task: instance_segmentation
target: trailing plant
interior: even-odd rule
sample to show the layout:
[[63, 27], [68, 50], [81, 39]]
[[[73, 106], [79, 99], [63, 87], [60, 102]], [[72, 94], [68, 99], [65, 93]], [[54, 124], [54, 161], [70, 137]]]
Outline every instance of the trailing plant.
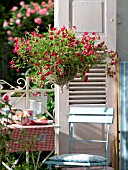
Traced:
[[84, 32], [81, 38], [77, 38], [75, 33], [76, 27], [71, 28], [67, 29], [64, 25], [60, 29], [56, 28], [52, 28], [49, 24], [48, 31], [49, 32], [39, 33], [39, 25], [35, 30], [31, 32], [25, 31], [24, 37], [20, 38], [21, 37], [16, 37], [13, 51], [15, 55], [10, 63], [12, 68], [16, 69], [16, 71], [28, 67], [29, 69], [28, 75], [29, 75], [31, 81], [37, 83], [41, 89], [45, 85], [45, 81], [48, 80], [59, 85], [59, 86], [63, 87], [63, 85], [67, 83], [75, 77], [81, 77], [83, 81], [87, 82], [88, 78], [87, 74], [91, 68], [97, 65], [103, 65], [106, 69], [106, 75], [111, 76], [109, 77], [114, 77], [115, 73], [113, 69], [113, 65], [115, 65], [116, 52], [112, 51], [113, 50], [109, 51], [105, 43], [100, 41], [100, 36], [93, 32], [91, 36], [88, 32]]

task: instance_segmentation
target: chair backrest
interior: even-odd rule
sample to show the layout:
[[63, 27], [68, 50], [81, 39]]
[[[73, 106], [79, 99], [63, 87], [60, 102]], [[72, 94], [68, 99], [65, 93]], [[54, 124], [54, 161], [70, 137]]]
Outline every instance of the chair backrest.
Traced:
[[[110, 124], [113, 123], [114, 111], [114, 109], [113, 108], [101, 107], [76, 107], [72, 106], [70, 107], [69, 120], [68, 118], [69, 124], [69, 133], [68, 150], [69, 154], [70, 152], [71, 142], [77, 141], [88, 142], [98, 142], [105, 143], [106, 153], [105, 155], [106, 159], [106, 167], [108, 163], [108, 146], [109, 138]], [[74, 123], [79, 123], [96, 124], [102, 124], [106, 125], [106, 131], [105, 129], [106, 136], [105, 134], [106, 138], [104, 139], [92, 139], [94, 140], [87, 139], [83, 139], [81, 140], [74, 138], [73, 133]]]
[[90, 123], [103, 124], [101, 123], [105, 124], [109, 124], [113, 123], [113, 121], [114, 109], [112, 108], [96, 107], [72, 107], [74, 106], [70, 107], [69, 120], [67, 121], [74, 123]]

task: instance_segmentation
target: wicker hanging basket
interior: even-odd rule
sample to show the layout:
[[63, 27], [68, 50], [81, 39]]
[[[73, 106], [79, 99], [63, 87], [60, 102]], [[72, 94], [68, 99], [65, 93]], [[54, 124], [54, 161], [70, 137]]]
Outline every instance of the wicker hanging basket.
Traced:
[[68, 83], [76, 77], [77, 71], [77, 67], [73, 67], [73, 68], [69, 66], [65, 66], [64, 69], [65, 74], [63, 75], [58, 74], [58, 73], [57, 71], [56, 75], [51, 75], [48, 77], [49, 81], [53, 82], [53, 83], [58, 85], [62, 88], [60, 89], [63, 89], [63, 86]]

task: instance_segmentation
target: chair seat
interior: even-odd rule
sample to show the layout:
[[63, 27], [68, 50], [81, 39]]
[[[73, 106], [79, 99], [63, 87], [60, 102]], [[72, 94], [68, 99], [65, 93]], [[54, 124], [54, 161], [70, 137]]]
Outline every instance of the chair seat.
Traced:
[[43, 163], [51, 166], [56, 165], [57, 167], [57, 165], [61, 167], [61, 166], [64, 167], [62, 166], [75, 167], [93, 167], [102, 166], [106, 166], [106, 162], [96, 163], [87, 163], [73, 162], [66, 162], [58, 161], [54, 161], [50, 160], [52, 161], [46, 161]]
[[83, 154], [72, 153], [70, 154], [62, 154], [57, 156], [53, 156], [49, 158], [51, 161], [56, 161], [65, 162], [69, 162], [84, 163], [99, 163], [106, 162], [106, 158], [98, 155]]

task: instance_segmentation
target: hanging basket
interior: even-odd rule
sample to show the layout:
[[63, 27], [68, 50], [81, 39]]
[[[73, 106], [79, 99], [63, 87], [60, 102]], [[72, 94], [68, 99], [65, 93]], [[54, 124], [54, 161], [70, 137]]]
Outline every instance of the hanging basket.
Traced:
[[54, 82], [52, 83], [59, 85], [62, 89], [63, 87], [63, 86], [75, 78], [77, 73], [77, 67], [73, 67], [73, 68], [69, 66], [65, 66], [64, 69], [65, 74], [63, 75], [58, 74], [58, 73], [57, 71], [56, 75], [50, 75], [48, 78], [49, 81]]

